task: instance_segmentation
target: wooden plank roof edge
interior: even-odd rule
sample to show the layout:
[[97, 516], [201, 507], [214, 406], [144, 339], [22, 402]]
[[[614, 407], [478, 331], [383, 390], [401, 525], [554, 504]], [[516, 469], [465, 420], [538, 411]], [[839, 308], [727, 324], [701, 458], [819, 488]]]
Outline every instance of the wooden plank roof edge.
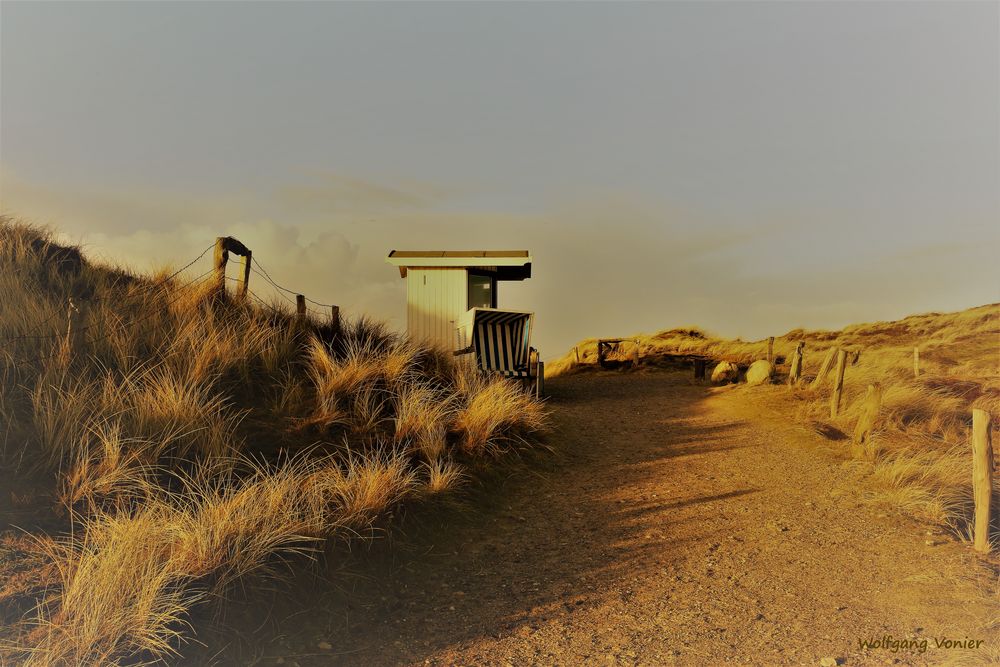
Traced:
[[389, 257], [406, 258], [437, 258], [450, 257], [459, 258], [506, 257], [522, 257], [526, 258], [530, 256], [529, 251], [525, 250], [425, 250], [421, 251], [407, 250], [393, 250], [389, 253]]

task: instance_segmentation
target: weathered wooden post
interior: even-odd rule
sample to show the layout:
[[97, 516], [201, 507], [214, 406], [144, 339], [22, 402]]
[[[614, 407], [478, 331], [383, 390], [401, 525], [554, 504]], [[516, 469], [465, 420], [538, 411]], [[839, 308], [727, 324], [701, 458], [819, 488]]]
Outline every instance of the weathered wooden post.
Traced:
[[799, 341], [794, 352], [792, 357], [788, 383], [791, 387], [797, 384], [801, 377], [803, 358], [804, 341]]
[[65, 337], [59, 344], [57, 352], [55, 356], [59, 362], [65, 366], [69, 363], [73, 348], [73, 323], [79, 314], [79, 309], [75, 304], [73, 298], [69, 296], [67, 310], [67, 325]]
[[852, 440], [852, 456], [859, 457], [865, 453], [869, 459], [874, 459], [874, 451], [871, 445], [871, 434], [876, 424], [882, 401], [882, 388], [880, 383], [869, 384], [862, 412], [859, 418], [855, 428]]
[[540, 399], [544, 394], [544, 364], [539, 355], [537, 363], [535, 394], [536, 399]]
[[70, 340], [72, 333], [74, 314], [79, 312], [79, 311], [74, 302], [74, 301], [71, 295], [68, 299], [67, 316], [67, 326], [66, 337], [67, 345]]
[[835, 380], [833, 392], [831, 396], [831, 407], [830, 405], [831, 418], [835, 418], [839, 411], [843, 386], [843, 382], [847, 355], [846, 350], [839, 349], [837, 356], [837, 364], [835, 374]]
[[839, 349], [837, 346], [830, 348], [822, 363], [817, 375], [810, 386], [812, 390], [818, 389], [822, 384], [826, 376]]
[[774, 336], [770, 336], [768, 342], [767, 361], [773, 364], [774, 362], [773, 348], [774, 344]]
[[300, 323], [304, 323], [306, 316], [306, 303], [304, 295], [298, 294], [296, 296], [296, 301], [297, 321]]
[[216, 292], [222, 295], [225, 291], [225, 277], [226, 265], [228, 260], [227, 237], [217, 237], [214, 250], [214, 267], [216, 287]]
[[334, 337], [339, 337], [341, 333], [340, 310], [339, 306], [333, 305], [331, 308], [331, 326]]
[[251, 270], [252, 253], [249, 249], [243, 256], [243, 272], [239, 286], [238, 295], [240, 299], [245, 299], [247, 296], [249, 279]]
[[914, 346], [913, 351], [913, 372], [915, 378], [919, 378], [920, 371], [919, 370], [919, 347]]
[[992, 489], [993, 457], [990, 426], [991, 416], [987, 411], [980, 409], [973, 409], [972, 443], [973, 455], [973, 482], [975, 505], [974, 548], [981, 553], [988, 553], [990, 549], [989, 535], [990, 509]]
[[243, 257], [243, 275], [241, 279], [238, 295], [242, 298], [246, 296], [248, 285], [251, 262], [251, 251], [238, 240], [232, 237], [217, 237], [214, 252], [214, 268], [217, 294], [222, 296], [225, 292], [225, 274], [229, 253], [232, 252]]

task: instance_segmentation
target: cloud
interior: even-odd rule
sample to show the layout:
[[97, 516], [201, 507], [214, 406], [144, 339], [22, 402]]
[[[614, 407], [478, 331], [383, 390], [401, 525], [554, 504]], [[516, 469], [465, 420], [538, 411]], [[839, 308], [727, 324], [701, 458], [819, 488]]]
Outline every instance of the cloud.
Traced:
[[313, 173], [303, 182], [285, 185], [278, 188], [275, 194], [275, 203], [288, 214], [305, 216], [347, 214], [363, 215], [398, 210], [426, 209], [442, 202], [447, 196], [447, 191], [425, 183], [412, 182], [389, 186], [339, 174], [325, 173]]

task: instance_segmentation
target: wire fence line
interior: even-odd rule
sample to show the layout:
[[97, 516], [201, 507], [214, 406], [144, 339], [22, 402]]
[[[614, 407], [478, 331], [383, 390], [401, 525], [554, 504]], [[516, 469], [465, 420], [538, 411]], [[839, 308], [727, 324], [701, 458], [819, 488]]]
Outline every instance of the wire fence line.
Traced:
[[[92, 345], [113, 335], [114, 330], [90, 338], [85, 333], [104, 324], [96, 322], [74, 329], [67, 323], [67, 331], [51, 333], [28, 333], [0, 338], [0, 354], [13, 361], [16, 355], [7, 350], [13, 343], [26, 340], [48, 340], [66, 338], [68, 334], [82, 334], [86, 344]], [[218, 272], [218, 268], [213, 268], [178, 286], [173, 287], [178, 292], [157, 310], [151, 310], [148, 314], [125, 321], [120, 321], [120, 326], [126, 328], [150, 319], [183, 297], [187, 289], [212, 274]], [[168, 276], [145, 286], [132, 295], [146, 298], [159, 289], [168, 285], [179, 275], [193, 266], [215, 247], [214, 243], [207, 247], [195, 258]], [[288, 301], [297, 305], [296, 301], [283, 293], [299, 296], [299, 293], [277, 283], [254, 256], [252, 270], [277, 290], [276, 294]], [[93, 305], [115, 298], [110, 297], [70, 297], [66, 316], [71, 318], [70, 311], [76, 308], [73, 302], [84, 302]], [[275, 314], [289, 315], [247, 288], [248, 293], [253, 301]], [[50, 354], [28, 358], [16, 359], [17, 363], [30, 364], [40, 363], [59, 356], [62, 352], [57, 350]], [[57, 309], [35, 327], [41, 328], [63, 313]], [[326, 304], [304, 297], [306, 301], [319, 306], [333, 308], [333, 304]], [[310, 308], [306, 312], [317, 319], [324, 319], [324, 315]], [[241, 279], [225, 276], [225, 280], [242, 283]]]
[[[253, 301], [277, 314], [281, 314], [288, 315], [289, 313], [282, 311], [272, 303], [261, 297], [251, 289], [247, 288], [247, 291]], [[318, 310], [314, 308], [306, 307], [306, 313], [317, 319], [322, 320], [331, 317], [331, 313]], [[241, 279], [227, 276], [226, 280], [237, 283], [242, 283]], [[279, 296], [292, 304], [297, 306], [297, 302], [278, 293]], [[306, 297], [306, 301], [319, 305], [327, 305], [319, 303], [307, 298]]]
[[[133, 296], [145, 297], [152, 294], [156, 290], [164, 286], [204, 257], [207, 252], [213, 248], [214, 244], [202, 251], [200, 255], [180, 269], [153, 284], [146, 285]], [[7, 337], [0, 339], [3, 344], [0, 347], [5, 347], [7, 343], [20, 340], [34, 340], [57, 338], [65, 335], [61, 333], [49, 333], [47, 334], [25, 334]], [[110, 297], [99, 298], [75, 297], [80, 301], [95, 305], [109, 299]], [[47, 324], [63, 313], [56, 309], [51, 314], [37, 326], [41, 326]], [[96, 325], [89, 325], [80, 330], [86, 330]], [[72, 306], [73, 299], [71, 296], [70, 305]]]
[[[273, 280], [270, 275], [256, 257], [254, 257], [250, 269], [259, 275], [274, 287], [288, 294], [299, 295], [300, 293], [285, 287]], [[318, 306], [330, 308], [335, 304], [328, 304], [320, 302], [304, 297], [306, 301]]]

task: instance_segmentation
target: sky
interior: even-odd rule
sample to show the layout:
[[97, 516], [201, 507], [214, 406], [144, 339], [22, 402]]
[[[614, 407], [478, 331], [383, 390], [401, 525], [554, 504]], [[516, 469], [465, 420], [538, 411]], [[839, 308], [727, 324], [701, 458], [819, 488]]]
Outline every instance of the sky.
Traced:
[[5, 2], [0, 3], [0, 211], [53, 228], [94, 256], [141, 270], [188, 263], [220, 234], [239, 237], [275, 280], [320, 302], [338, 304], [347, 317], [368, 313], [405, 328], [405, 283], [385, 258], [391, 249], [528, 249], [534, 258], [531, 280], [500, 285], [500, 306], [536, 312], [535, 343], [549, 359], [585, 337], [626, 335], [694, 324], [724, 336], [758, 339], [797, 328], [830, 328], [922, 312], [957, 310], [1000, 299], [1000, 2], [483, 3]]

